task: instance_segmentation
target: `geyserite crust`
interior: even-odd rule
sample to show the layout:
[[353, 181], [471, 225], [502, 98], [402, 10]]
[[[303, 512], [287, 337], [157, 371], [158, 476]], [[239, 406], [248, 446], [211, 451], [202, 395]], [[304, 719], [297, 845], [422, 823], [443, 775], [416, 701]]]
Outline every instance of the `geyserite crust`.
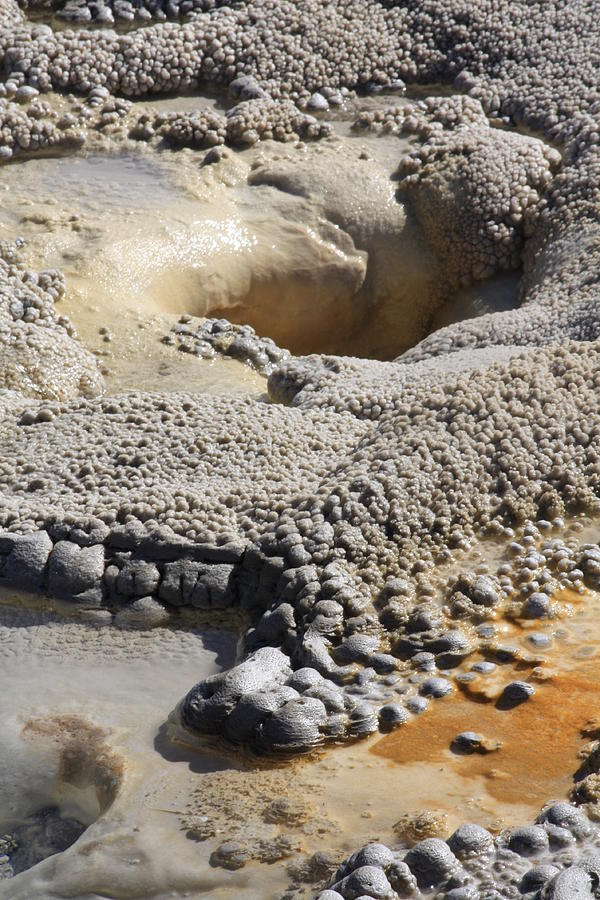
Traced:
[[[87, 92], [95, 85], [130, 96], [222, 83], [248, 74], [268, 97], [243, 101], [234, 121], [167, 122], [171, 138], [205, 144], [256, 140], [280, 128], [292, 135], [312, 123], [290, 118], [291, 100], [304, 107], [316, 92], [332, 99], [340, 89], [370, 88], [399, 80], [452, 83], [473, 100], [431, 102], [428, 116], [436, 124], [411, 162], [401, 164], [400, 188], [411, 197], [433, 247], [453, 244], [447, 272], [458, 284], [524, 260], [520, 309], [441, 329], [391, 364], [317, 356], [287, 361], [271, 376], [271, 393], [292, 409], [236, 400], [133, 394], [102, 400], [73, 399], [100, 387], [93, 361], [55, 317], [56, 275], [22, 276], [7, 248], [2, 254], [0, 385], [11, 390], [2, 406], [0, 523], [9, 532], [0, 538], [4, 580], [44, 590], [100, 608], [157, 597], [167, 603], [220, 608], [234, 602], [261, 615], [247, 640], [248, 658], [240, 667], [193, 688], [181, 707], [184, 724], [270, 749], [299, 749], [328, 737], [367, 733], [377, 726], [377, 706], [347, 689], [357, 663], [375, 670], [374, 683], [384, 681], [414, 603], [431, 596], [426, 572], [481, 530], [501, 536], [512, 523], [598, 509], [600, 433], [597, 288], [600, 268], [600, 106], [597, 71], [598, 4], [530, 3], [231, 3], [182, 24], [155, 24], [122, 36], [110, 31], [55, 32], [30, 24], [16, 5], [5, 0], [0, 11], [0, 62], [10, 87], [1, 101], [3, 157], [80, 140], [36, 101], [33, 113], [9, 99], [22, 85]], [[584, 816], [562, 807], [544, 828], [526, 831], [495, 848], [485, 836], [462, 832], [449, 842], [412, 848], [404, 861], [369, 849], [342, 869], [329, 897], [392, 896], [434, 884], [445, 898], [516, 897], [529, 853], [541, 852], [545, 868], [522, 883], [521, 894], [551, 898], [592, 897], [599, 877], [597, 860], [577, 864], [578, 843], [598, 840]], [[470, 648], [422, 614], [421, 643], [439, 653], [466, 653]], [[561, 153], [487, 126], [476, 100], [490, 117], [542, 131]], [[460, 886], [463, 854], [470, 856], [478, 894]], [[28, 372], [27, 389], [14, 373], [15, 351]], [[495, 853], [508, 880], [490, 874]], [[158, 6], [141, 5], [152, 21]], [[358, 635], [377, 639], [360, 646]]]

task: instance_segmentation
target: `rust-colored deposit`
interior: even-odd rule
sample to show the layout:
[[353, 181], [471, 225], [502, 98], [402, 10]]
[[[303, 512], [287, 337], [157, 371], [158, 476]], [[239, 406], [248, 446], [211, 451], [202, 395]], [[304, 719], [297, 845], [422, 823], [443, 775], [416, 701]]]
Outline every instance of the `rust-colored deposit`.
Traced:
[[60, 754], [59, 779], [82, 789], [91, 784], [95, 789], [98, 800], [100, 811], [107, 809], [114, 799], [122, 782], [124, 771], [124, 761], [107, 743], [108, 731], [79, 715], [58, 715], [28, 719], [22, 730], [23, 739], [36, 740], [45, 739], [57, 746]]
[[[550, 799], [566, 797], [573, 784], [574, 775], [582, 764], [581, 752], [590, 739], [584, 735], [588, 721], [597, 715], [600, 698], [600, 684], [589, 670], [557, 674], [535, 683], [536, 693], [531, 699], [509, 710], [498, 709], [494, 699], [495, 690], [485, 701], [480, 692], [475, 700], [465, 693], [435, 701], [428, 712], [408, 723], [375, 744], [371, 752], [399, 764], [433, 763], [465, 778], [483, 777], [489, 794], [506, 803], [521, 803], [525, 800], [540, 807]], [[449, 748], [456, 735], [464, 731], [476, 731], [489, 740], [502, 742], [499, 750], [487, 754], [457, 755]], [[524, 672], [512, 673], [503, 670], [504, 682], [526, 676]]]

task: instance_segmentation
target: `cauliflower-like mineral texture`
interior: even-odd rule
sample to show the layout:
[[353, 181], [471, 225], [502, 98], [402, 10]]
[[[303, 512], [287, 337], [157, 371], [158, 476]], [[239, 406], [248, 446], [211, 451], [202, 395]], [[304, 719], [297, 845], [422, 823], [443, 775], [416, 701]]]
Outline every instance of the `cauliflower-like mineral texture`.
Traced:
[[103, 380], [94, 357], [74, 339], [72, 327], [66, 318], [58, 314], [54, 303], [64, 294], [64, 277], [57, 270], [46, 270], [39, 273], [27, 269], [20, 263], [16, 247], [3, 242], [0, 247], [0, 389], [13, 390], [28, 397], [52, 400], [68, 400], [79, 396], [92, 397], [102, 392]]
[[[455, 619], [486, 627], [486, 611], [506, 602], [509, 573], [498, 571], [483, 583], [463, 572], [445, 597], [449, 613], [436, 602], [431, 570], [482, 533], [508, 540], [524, 529], [516, 553], [525, 603], [538, 609], [545, 564], [520, 552], [537, 540], [534, 520], [556, 529], [567, 514], [600, 511], [600, 320], [597, 303], [600, 266], [600, 91], [597, 69], [600, 20], [598, 4], [417, 0], [400, 4], [367, 0], [168, 5], [165, 18], [194, 13], [188, 21], [160, 22], [120, 34], [108, 28], [56, 30], [31, 22], [12, 0], [0, 0], [0, 66], [5, 78], [1, 142], [6, 163], [17, 146], [52, 143], [53, 124], [38, 134], [36, 116], [13, 107], [51, 89], [140, 97], [253, 80], [232, 90], [238, 105], [227, 115], [179, 117], [158, 124], [175, 143], [210, 144], [322, 136], [328, 98], [406, 84], [442, 83], [469, 96], [429, 100], [407, 115], [395, 110], [362, 125], [414, 137], [420, 144], [399, 166], [398, 183], [438, 256], [446, 256], [448, 284], [462, 284], [523, 262], [519, 309], [442, 328], [391, 363], [317, 356], [283, 361], [269, 379], [272, 398], [290, 404], [135, 393], [97, 400], [77, 397], [95, 383], [89, 358], [50, 311], [46, 298], [57, 281], [37, 282], [2, 255], [0, 337], [2, 343], [0, 415], [0, 581], [19, 583], [89, 606], [132, 607], [132, 620], [146, 611], [162, 622], [162, 610], [149, 601], [211, 609], [240, 605], [254, 615], [240, 665], [193, 687], [178, 708], [184, 726], [271, 751], [308, 749], [323, 740], [368, 734], [390, 721], [402, 728], [404, 705], [385, 697], [400, 662], [413, 660], [418, 676], [404, 707], [414, 715], [456, 688], [438, 669], [466, 658], [487, 633], [457, 626]], [[463, 826], [446, 842], [432, 837], [396, 854], [381, 845], [360, 850], [343, 865], [321, 900], [398, 896], [436, 889], [442, 897], [593, 897], [600, 873], [597, 829], [578, 808], [559, 804], [543, 812], [538, 822], [493, 839], [475, 826]], [[597, 576], [597, 548], [583, 548], [570, 573], [574, 585]], [[598, 799], [594, 773], [579, 783], [573, 799], [584, 804]], [[151, 2], [136, 4], [139, 19], [162, 19]], [[534, 129], [553, 144], [547, 148], [510, 128]], [[556, 572], [571, 564], [568, 548], [545, 548], [557, 554]], [[91, 20], [99, 4], [78, 4], [80, 21]], [[155, 127], [143, 121], [142, 138]]]

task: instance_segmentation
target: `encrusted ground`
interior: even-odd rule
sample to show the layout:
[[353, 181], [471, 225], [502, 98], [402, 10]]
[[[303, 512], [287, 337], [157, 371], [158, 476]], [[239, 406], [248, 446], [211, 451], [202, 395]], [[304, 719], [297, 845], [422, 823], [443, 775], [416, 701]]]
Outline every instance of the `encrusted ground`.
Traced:
[[[475, 653], [501, 654], [493, 629], [498, 620], [559, 617], [556, 591], [598, 586], [600, 550], [594, 537], [579, 540], [567, 531], [573, 521], [600, 512], [599, 281], [600, 100], [597, 74], [600, 10], [596, 3], [339, 2], [125, 3], [71, 2], [57, 9], [2, 0], [0, 4], [0, 156], [3, 178], [28, 155], [90, 146], [100, 136], [147, 142], [157, 152], [184, 145], [203, 152], [198, 161], [219, 171], [233, 151], [271, 141], [297, 144], [298, 166], [287, 157], [250, 168], [247, 185], [275, 187], [302, 205], [317, 200], [325, 237], [346, 281], [344, 300], [370, 297], [366, 321], [382, 296], [368, 288], [375, 248], [361, 229], [361, 191], [374, 191], [382, 174], [331, 192], [303, 151], [314, 140], [326, 160], [339, 110], [357, 93], [390, 93], [389, 103], [358, 117], [353, 129], [375, 142], [381, 134], [400, 138], [394, 197], [378, 216], [368, 195], [368, 235], [389, 234], [393, 203], [401, 203], [430, 260], [426, 295], [406, 307], [402, 355], [390, 362], [335, 356], [288, 356], [249, 331], [181, 322], [177, 339], [200, 357], [214, 350], [213, 334], [230, 334], [215, 347], [269, 371], [270, 404], [254, 399], [140, 392], [105, 396], [98, 366], [55, 306], [65, 288], [59, 272], [26, 270], [13, 243], [0, 245], [0, 584], [56, 597], [86, 610], [100, 623], [162, 625], [178, 606], [217, 610], [241, 607], [252, 620], [239, 665], [193, 686], [178, 708], [178, 722], [191, 733], [221, 735], [264, 752], [292, 752], [400, 726], [455, 689], [453, 669]], [[567, 898], [596, 896], [600, 879], [594, 755], [568, 804], [551, 805], [535, 824], [493, 837], [479, 826], [463, 825], [447, 842], [432, 837], [400, 852], [371, 844], [344, 862], [321, 899], [406, 896]], [[458, 289], [522, 266], [518, 307], [428, 332], [435, 315]], [[221, 108], [212, 112], [139, 113], [132, 99], [201, 89], [221, 92]], [[498, 702], [509, 707], [537, 701], [531, 680], [504, 683]], [[447, 87], [418, 105], [399, 105], [393, 94], [428, 83]], [[495, 546], [474, 568], [464, 560], [470, 547]], [[52, 12], [76, 22], [73, 30], [57, 27]], [[135, 26], [119, 33], [105, 26], [116, 20]]]

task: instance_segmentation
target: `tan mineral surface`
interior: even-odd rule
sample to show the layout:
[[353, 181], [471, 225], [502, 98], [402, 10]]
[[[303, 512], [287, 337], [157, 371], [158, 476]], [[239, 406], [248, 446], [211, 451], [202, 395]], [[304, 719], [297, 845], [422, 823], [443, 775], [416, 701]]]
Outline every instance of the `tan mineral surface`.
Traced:
[[600, 642], [600, 320], [598, 316], [600, 124], [599, 4], [354, 0], [0, 0], [0, 899], [5, 900], [220, 900], [420, 900], [593, 900], [600, 880], [600, 740], [598, 661]]

